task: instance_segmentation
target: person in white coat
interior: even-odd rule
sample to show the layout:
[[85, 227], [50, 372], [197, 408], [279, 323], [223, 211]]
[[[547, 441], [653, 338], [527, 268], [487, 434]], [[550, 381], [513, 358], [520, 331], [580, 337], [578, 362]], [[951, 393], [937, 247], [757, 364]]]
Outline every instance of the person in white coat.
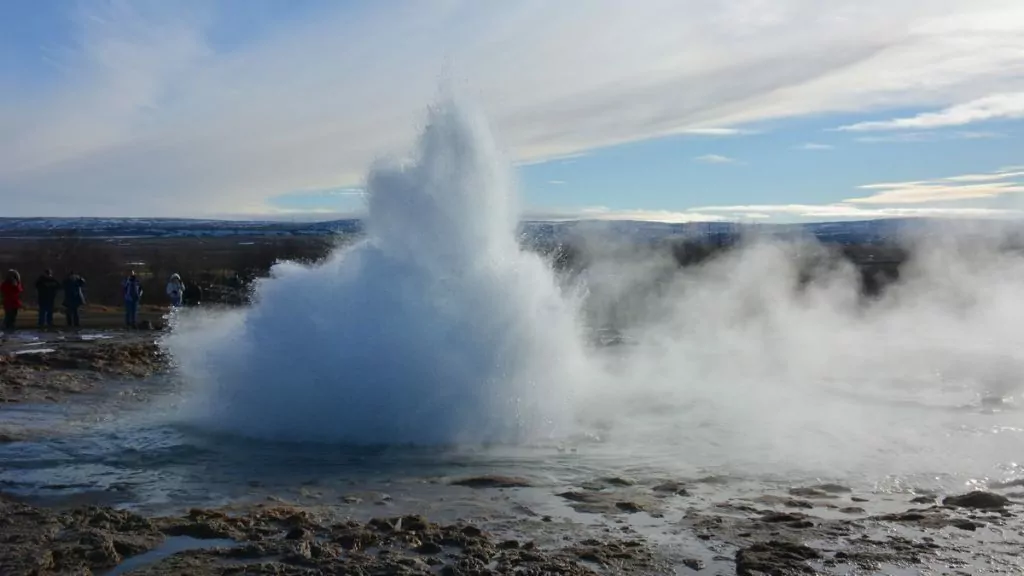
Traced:
[[166, 288], [166, 292], [171, 302], [172, 307], [176, 308], [182, 306], [182, 299], [184, 291], [184, 285], [178, 273], [175, 273], [171, 275]]

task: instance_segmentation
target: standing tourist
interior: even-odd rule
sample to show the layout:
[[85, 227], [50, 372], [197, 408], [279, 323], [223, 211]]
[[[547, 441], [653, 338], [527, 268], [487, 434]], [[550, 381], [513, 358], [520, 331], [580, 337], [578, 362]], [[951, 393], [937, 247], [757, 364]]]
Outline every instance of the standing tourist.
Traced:
[[21, 295], [23, 291], [20, 274], [16, 270], [12, 269], [7, 272], [5, 280], [0, 285], [0, 296], [4, 311], [4, 326], [5, 330], [14, 330], [15, 328], [18, 311], [22, 308]]
[[80, 308], [84, 305], [86, 301], [84, 293], [84, 289], [86, 282], [82, 277], [73, 271], [70, 271], [63, 284], [64, 298], [63, 304], [67, 321], [69, 327], [80, 328]]
[[131, 271], [128, 277], [124, 282], [122, 287], [125, 307], [125, 320], [127, 328], [137, 328], [137, 316], [138, 308], [143, 292], [140, 282], [135, 272]]
[[61, 284], [53, 275], [52, 270], [48, 269], [36, 280], [35, 287], [37, 293], [38, 313], [38, 328], [53, 328], [53, 317], [55, 302], [58, 293], [61, 289]]
[[185, 289], [183, 283], [179, 274], [175, 273], [171, 275], [171, 276], [166, 288], [166, 292], [173, 308], [181, 307]]
[[191, 280], [186, 286], [183, 295], [183, 305], [192, 307], [200, 305], [203, 295], [203, 291], [199, 284]]

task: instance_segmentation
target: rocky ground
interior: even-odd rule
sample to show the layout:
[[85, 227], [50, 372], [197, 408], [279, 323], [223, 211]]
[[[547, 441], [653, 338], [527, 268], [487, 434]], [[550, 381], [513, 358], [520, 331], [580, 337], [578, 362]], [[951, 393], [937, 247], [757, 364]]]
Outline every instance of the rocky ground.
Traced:
[[[681, 516], [671, 511], [689, 498], [686, 487], [674, 482], [645, 487], [622, 479], [603, 479], [560, 495], [572, 504], [584, 503], [588, 514], [601, 514], [601, 520], [586, 526], [548, 517], [523, 519], [507, 524], [469, 520], [440, 525], [418, 515], [383, 516], [363, 521], [347, 518], [342, 505], [299, 506], [276, 502], [219, 509], [194, 509], [178, 516], [146, 517], [122, 510], [92, 506], [63, 509], [42, 508], [0, 496], [0, 573], [15, 575], [83, 574], [190, 575], [264, 574], [285, 575], [342, 574], [474, 575], [705, 574], [771, 575], [844, 574], [1020, 574], [1024, 527], [1018, 520], [1018, 504], [1002, 494], [978, 491], [941, 499], [919, 496], [908, 500], [902, 513], [870, 514], [871, 500], [854, 496], [841, 486], [829, 485], [797, 489], [789, 496], [778, 495], [685, 507]], [[529, 485], [525, 480], [488, 477], [459, 481], [470, 489], [492, 491]], [[645, 514], [666, 519], [657, 529], [632, 527], [623, 517]], [[673, 547], [672, 540], [694, 544]], [[639, 494], [647, 494], [650, 500], [638, 501]]]
[[150, 376], [166, 367], [166, 359], [154, 340], [156, 331], [118, 332], [108, 339], [83, 339], [75, 334], [42, 334], [37, 341], [9, 339], [0, 344], [0, 404], [20, 402], [59, 402], [68, 400], [70, 396], [93, 390], [99, 383], [118, 378], [135, 379]]
[[[13, 575], [78, 574], [103, 574], [134, 558], [137, 567], [120, 572], [138, 575], [170, 575], [257, 574], [290, 575], [335, 574], [416, 574], [431, 575], [534, 574], [591, 575], [602, 566], [613, 567], [617, 573], [629, 573], [652, 562], [645, 545], [637, 540], [587, 540], [553, 549], [542, 549], [533, 542], [499, 538], [470, 523], [440, 525], [414, 515], [374, 518], [367, 522], [334, 519], [323, 510], [274, 505], [256, 506], [242, 514], [196, 509], [181, 517], [146, 518], [132, 513], [99, 507], [85, 507], [63, 511], [36, 508], [4, 497], [0, 500], [0, 573]], [[191, 540], [193, 548], [163, 557], [158, 553], [163, 545], [181, 545], [183, 539]], [[145, 562], [147, 552], [153, 561]]]
[[[265, 574], [284, 575], [342, 574], [503, 575], [673, 574], [746, 575], [869, 574], [929, 575], [1020, 574], [1024, 563], [1024, 526], [1020, 514], [1020, 484], [1004, 484], [952, 496], [927, 493], [861, 493], [834, 483], [739, 491], [724, 477], [693, 479], [600, 477], [566, 486], [507, 476], [472, 476], [429, 480], [483, 501], [498, 502], [504, 513], [439, 522], [417, 515], [417, 510], [328, 493], [292, 505], [275, 497], [219, 508], [200, 508], [152, 517], [96, 504], [100, 499], [26, 500], [0, 495], [0, 575], [110, 574], [161, 575]], [[0, 343], [0, 409], [22, 402], [63, 403], [98, 390], [103, 382], [142, 378], [166, 369], [168, 363], [155, 342], [156, 331], [141, 331], [88, 340], [43, 335], [38, 342], [21, 339]], [[6, 433], [0, 418], [0, 441], [15, 442], [20, 439]], [[13, 354], [37, 346], [51, 352]]]

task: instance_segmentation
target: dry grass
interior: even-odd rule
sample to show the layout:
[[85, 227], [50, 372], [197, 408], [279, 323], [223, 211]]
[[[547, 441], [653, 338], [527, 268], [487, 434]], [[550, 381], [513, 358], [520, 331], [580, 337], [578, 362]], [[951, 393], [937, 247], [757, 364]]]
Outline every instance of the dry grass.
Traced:
[[[80, 309], [81, 328], [94, 329], [114, 329], [124, 327], [124, 310], [107, 306], [88, 305]], [[143, 305], [138, 310], [137, 319], [140, 323], [146, 321], [156, 324], [164, 323], [163, 317], [170, 308], [151, 305]], [[16, 325], [16, 329], [37, 329], [38, 313], [37, 308], [29, 308], [20, 310]], [[66, 329], [66, 319], [61, 309], [58, 307], [54, 314], [54, 327], [58, 329]]]

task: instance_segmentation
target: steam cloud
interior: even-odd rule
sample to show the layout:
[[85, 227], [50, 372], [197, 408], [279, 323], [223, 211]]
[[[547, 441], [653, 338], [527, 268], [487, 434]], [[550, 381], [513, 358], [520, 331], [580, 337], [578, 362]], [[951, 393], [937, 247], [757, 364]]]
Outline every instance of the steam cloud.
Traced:
[[368, 176], [369, 238], [352, 249], [336, 252], [325, 264], [312, 268], [286, 263], [274, 267], [271, 278], [259, 284], [256, 306], [232, 317], [183, 327], [168, 343], [188, 376], [200, 385], [189, 412], [201, 424], [254, 436], [304, 440], [385, 443], [523, 442], [559, 435], [570, 421], [574, 384], [587, 368], [573, 302], [564, 298], [547, 266], [537, 255], [519, 250], [514, 233], [518, 216], [508, 177], [483, 123], [461, 108], [449, 105], [433, 109], [413, 163], [381, 165]]
[[[481, 120], [461, 107], [446, 102], [432, 110], [413, 162], [383, 164], [370, 173], [368, 239], [313, 268], [283, 262], [258, 286], [255, 306], [233, 313], [186, 317], [167, 343], [194, 389], [186, 417], [202, 425], [256, 437], [363, 443], [527, 443], [585, 434], [630, 455], [647, 454], [684, 466], [866, 475], [956, 473], [1013, 476], [1024, 417], [1008, 403], [993, 413], [978, 403], [982, 397], [1009, 399], [1019, 389], [1024, 360], [1024, 259], [1001, 248], [1006, 231], [935, 227], [912, 239], [914, 256], [899, 282], [870, 304], [860, 297], [854, 268], [835, 260], [808, 285], [799, 289], [800, 258], [824, 249], [811, 240], [758, 240], [702, 266], [678, 272], [648, 253], [598, 250], [585, 273], [562, 286], [545, 263], [515, 243], [517, 211], [509, 174]], [[626, 345], [610, 347], [589, 345], [584, 325], [610, 322], [624, 329]]]

